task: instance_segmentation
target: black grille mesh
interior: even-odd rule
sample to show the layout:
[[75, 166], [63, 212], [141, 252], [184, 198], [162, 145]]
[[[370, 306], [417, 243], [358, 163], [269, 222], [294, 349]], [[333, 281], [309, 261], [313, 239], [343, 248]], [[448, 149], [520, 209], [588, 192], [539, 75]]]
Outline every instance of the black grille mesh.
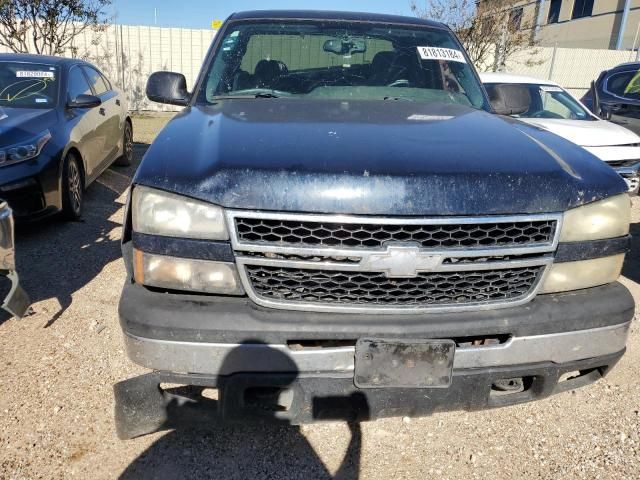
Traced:
[[260, 243], [271, 243], [289, 245], [305, 245], [359, 248], [372, 248], [381, 247], [388, 242], [413, 242], [427, 248], [474, 248], [549, 243], [553, 241], [556, 225], [554, 220], [523, 221], [500, 223], [484, 223], [433, 225], [405, 225], [330, 223], [308, 221], [246, 218], [236, 218], [236, 226], [239, 240], [243, 242]]
[[366, 305], [423, 307], [443, 305], [459, 305], [469, 303], [514, 300], [525, 297], [533, 288], [543, 268], [539, 266], [464, 272], [450, 272], [424, 273], [412, 278], [387, 278], [384, 273], [372, 272], [353, 272], [288, 268], [247, 265], [247, 274], [256, 294], [266, 299], [290, 302], [321, 303], [343, 305]]

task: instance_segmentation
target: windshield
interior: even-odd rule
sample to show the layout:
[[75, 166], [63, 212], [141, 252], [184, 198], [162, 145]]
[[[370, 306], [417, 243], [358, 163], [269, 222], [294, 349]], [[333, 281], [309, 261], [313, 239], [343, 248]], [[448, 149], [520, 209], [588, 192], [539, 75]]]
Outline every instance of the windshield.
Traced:
[[51, 65], [20, 62], [0, 62], [0, 105], [8, 107], [29, 108], [53, 108], [57, 102], [59, 76], [57, 67]]
[[450, 32], [436, 28], [378, 25], [373, 23], [276, 21], [266, 23], [262, 22], [232, 23], [225, 31], [198, 97], [199, 103], [211, 103], [222, 97], [274, 97], [351, 100], [396, 100], [455, 103], [480, 108], [487, 108], [483, 91], [459, 44]]
[[[531, 101], [528, 111], [522, 114], [512, 116], [517, 118], [550, 119], [587, 120], [594, 120], [591, 114], [576, 100], [567, 92], [558, 86], [552, 85], [528, 84], [520, 84], [528, 89]], [[489, 93], [498, 84], [494, 83], [488, 83], [484, 85]]]

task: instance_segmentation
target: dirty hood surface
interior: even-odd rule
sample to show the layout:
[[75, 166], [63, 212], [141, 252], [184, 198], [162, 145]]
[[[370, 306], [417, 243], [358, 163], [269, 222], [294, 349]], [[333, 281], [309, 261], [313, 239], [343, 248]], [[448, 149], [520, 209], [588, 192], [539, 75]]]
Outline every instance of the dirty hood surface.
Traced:
[[191, 107], [178, 114], [162, 131], [146, 153], [134, 182], [200, 199], [230, 208], [298, 212], [395, 215], [465, 215], [557, 212], [627, 190], [625, 184], [611, 169], [585, 150], [551, 133], [515, 120], [456, 105], [400, 101], [337, 101], [264, 98], [224, 100], [213, 106]]

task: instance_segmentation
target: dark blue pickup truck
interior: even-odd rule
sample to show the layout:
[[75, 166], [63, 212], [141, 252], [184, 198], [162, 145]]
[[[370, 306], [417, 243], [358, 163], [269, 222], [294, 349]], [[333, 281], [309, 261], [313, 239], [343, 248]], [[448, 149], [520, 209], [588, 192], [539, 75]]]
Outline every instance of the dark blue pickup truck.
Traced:
[[115, 385], [118, 435], [129, 438], [195, 419], [274, 419], [295, 424], [326, 419], [360, 420], [399, 415], [423, 415], [442, 410], [490, 408], [534, 400], [593, 382], [607, 373], [623, 355], [634, 307], [630, 293], [617, 281], [629, 243], [630, 204], [625, 184], [613, 170], [584, 150], [548, 132], [504, 116], [522, 109], [522, 92], [514, 85], [495, 90], [489, 100], [460, 42], [446, 26], [421, 19], [366, 14], [298, 11], [234, 13], [218, 32], [192, 92], [181, 74], [160, 71], [149, 78], [146, 95], [155, 101], [184, 106], [149, 148], [133, 182], [123, 236], [123, 252], [128, 272], [119, 309], [128, 357], [153, 372]]

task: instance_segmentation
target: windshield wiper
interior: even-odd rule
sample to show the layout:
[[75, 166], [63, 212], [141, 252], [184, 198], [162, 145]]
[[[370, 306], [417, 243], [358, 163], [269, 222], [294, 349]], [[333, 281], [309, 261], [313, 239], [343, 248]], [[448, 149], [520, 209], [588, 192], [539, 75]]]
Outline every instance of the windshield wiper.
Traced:
[[257, 93], [253, 96], [256, 98], [279, 98], [279, 96], [273, 93], [263, 92], [259, 92], [261, 93]]
[[387, 96], [383, 98], [383, 100], [388, 101], [404, 101], [413, 102], [414, 100], [410, 98], [406, 97], [398, 96]]
[[264, 92], [261, 92], [253, 94], [233, 95], [229, 95], [213, 96], [212, 101], [232, 99], [243, 99], [266, 98], [281, 98], [277, 95], [272, 93]]

